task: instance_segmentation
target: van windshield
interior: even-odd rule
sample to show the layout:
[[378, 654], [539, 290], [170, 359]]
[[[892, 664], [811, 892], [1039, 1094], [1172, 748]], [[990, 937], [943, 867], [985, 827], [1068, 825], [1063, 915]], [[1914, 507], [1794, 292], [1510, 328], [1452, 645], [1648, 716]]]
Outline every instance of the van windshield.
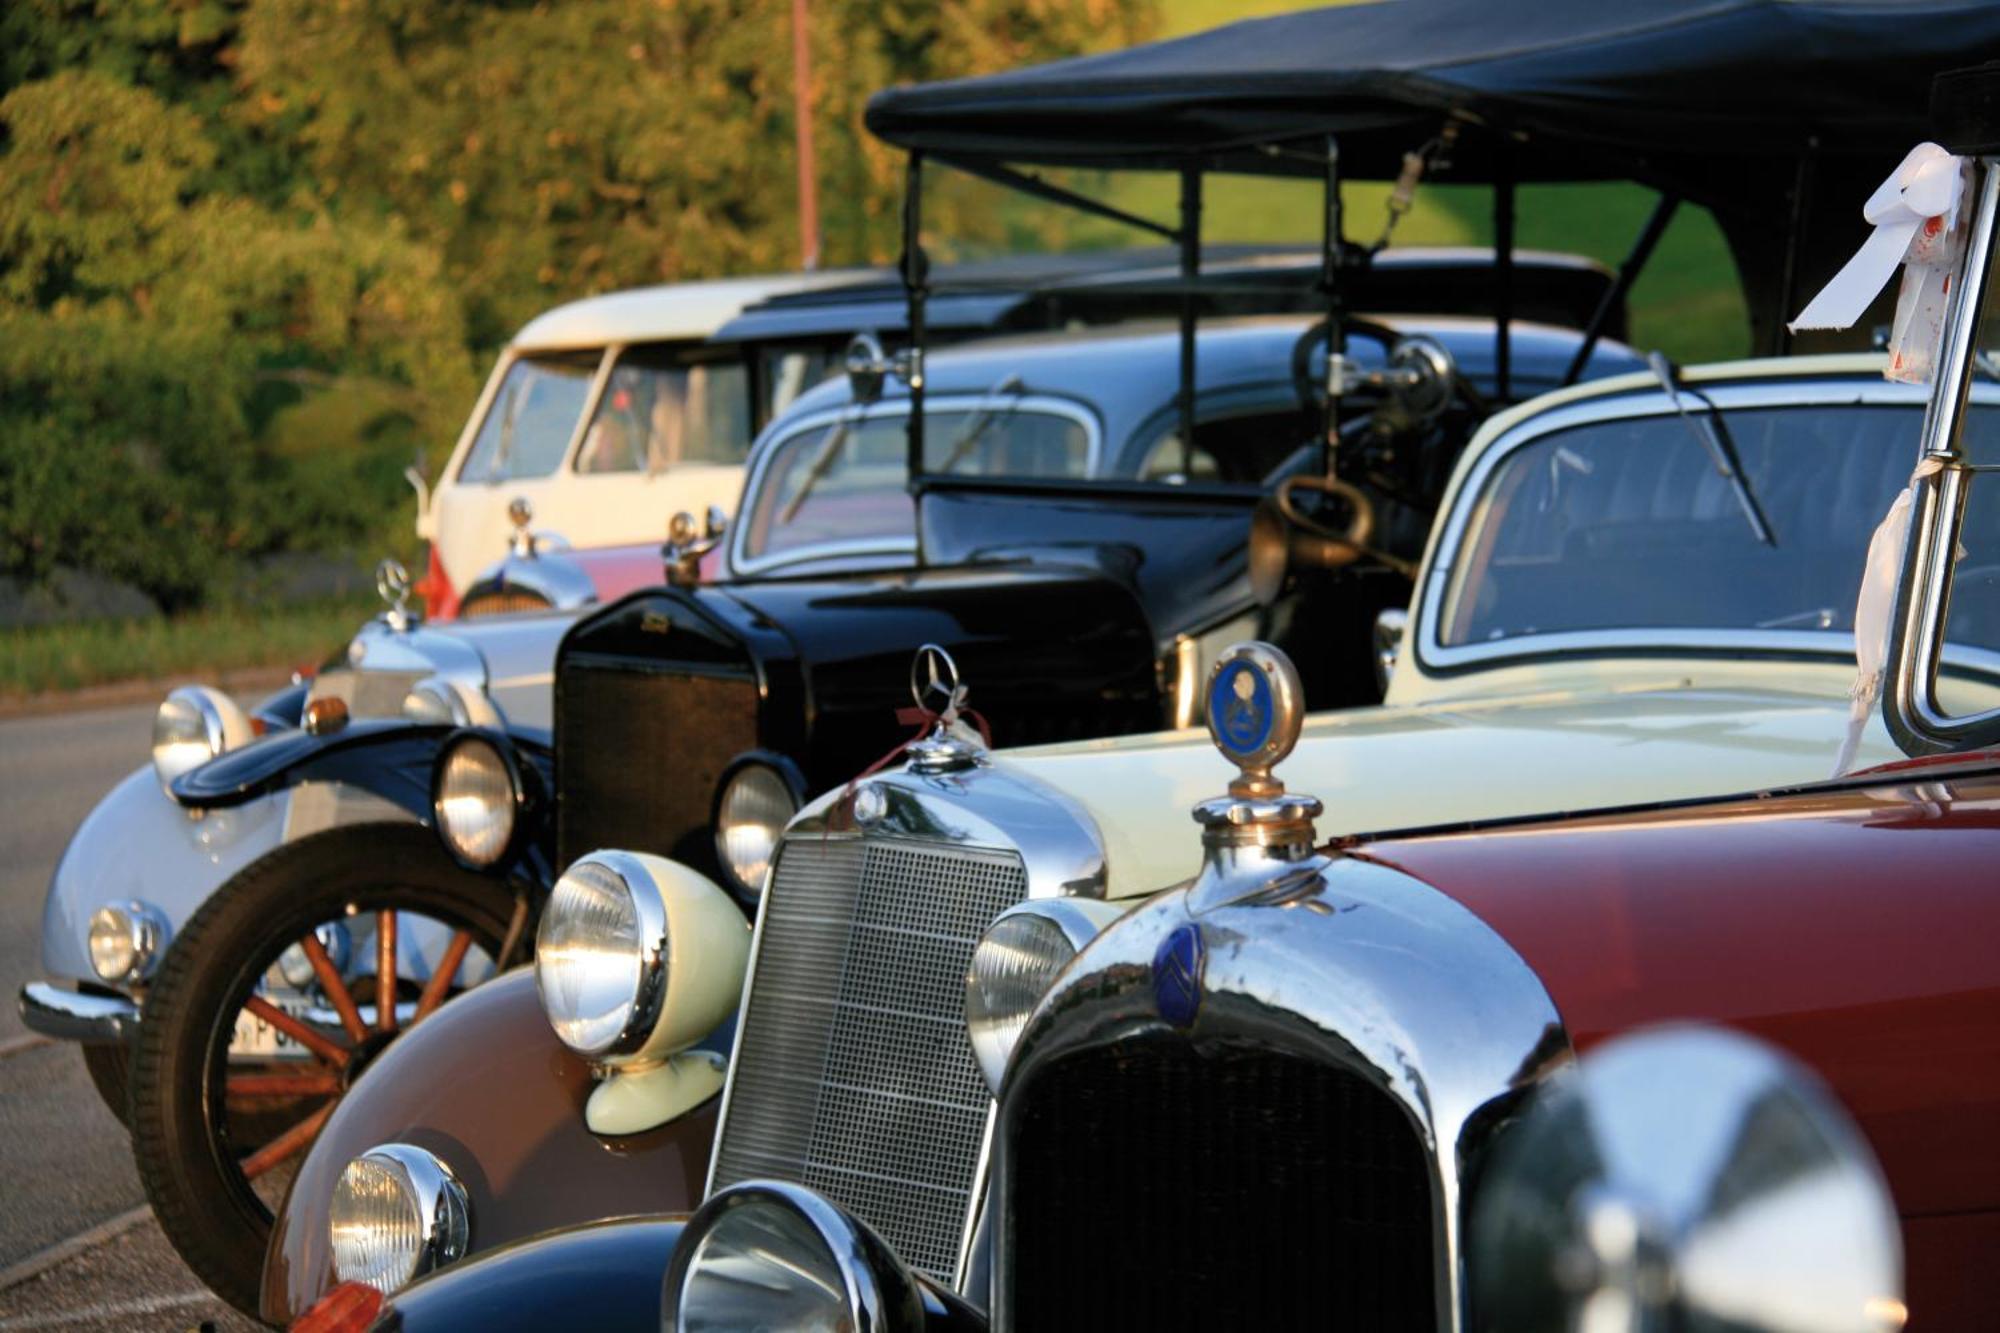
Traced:
[[459, 481], [489, 483], [547, 476], [557, 469], [575, 432], [602, 355], [598, 351], [523, 356], [512, 363], [493, 398], [459, 472]]
[[[1775, 544], [1762, 540], [1734, 486], [1717, 470], [1714, 451], [1690, 433], [1688, 422], [1672, 413], [1591, 423], [1543, 436], [1509, 454], [1489, 475], [1461, 541], [1439, 624], [1439, 642], [1448, 648], [1580, 631], [1643, 629], [1806, 630], [1851, 631], [1867, 544], [1916, 460], [1921, 405], [1858, 406], [1850, 402], [1730, 409], [1720, 422]], [[1695, 424], [1709, 430], [1716, 418], [1690, 400]]]

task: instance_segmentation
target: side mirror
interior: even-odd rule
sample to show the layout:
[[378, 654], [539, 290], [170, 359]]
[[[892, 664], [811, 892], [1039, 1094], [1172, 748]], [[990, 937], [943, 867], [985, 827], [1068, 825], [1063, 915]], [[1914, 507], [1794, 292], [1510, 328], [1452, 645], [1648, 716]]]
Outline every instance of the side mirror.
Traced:
[[879, 339], [872, 332], [854, 334], [845, 351], [845, 370], [853, 399], [858, 404], [871, 404], [879, 400], [890, 365], [885, 349]]
[[1409, 617], [1406, 608], [1390, 607], [1378, 612], [1373, 631], [1374, 661], [1378, 685], [1385, 697], [1405, 636]]

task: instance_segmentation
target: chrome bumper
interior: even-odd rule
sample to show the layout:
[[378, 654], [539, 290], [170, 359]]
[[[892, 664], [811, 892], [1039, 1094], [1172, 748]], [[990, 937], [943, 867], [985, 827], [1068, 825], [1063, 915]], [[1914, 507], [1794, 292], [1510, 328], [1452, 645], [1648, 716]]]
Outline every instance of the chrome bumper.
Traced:
[[86, 1043], [125, 1043], [136, 1038], [140, 1008], [128, 998], [84, 994], [39, 982], [25, 985], [18, 996], [18, 1009], [23, 1022], [31, 1031], [56, 1039]]

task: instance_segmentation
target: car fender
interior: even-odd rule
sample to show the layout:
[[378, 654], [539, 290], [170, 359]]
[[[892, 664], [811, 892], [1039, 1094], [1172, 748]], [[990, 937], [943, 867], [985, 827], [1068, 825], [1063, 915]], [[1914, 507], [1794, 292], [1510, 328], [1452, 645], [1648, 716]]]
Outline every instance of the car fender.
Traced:
[[[433, 1152], [457, 1175], [467, 1193], [472, 1263], [480, 1254], [548, 1231], [611, 1216], [690, 1209], [699, 1204], [715, 1129], [718, 1098], [659, 1128], [615, 1139], [594, 1135], [585, 1126], [584, 1107], [596, 1083], [589, 1065], [559, 1042], [542, 1011], [531, 968], [519, 968], [453, 1000], [398, 1041], [340, 1103], [306, 1157], [276, 1221], [264, 1271], [263, 1314], [271, 1322], [288, 1323], [334, 1286], [327, 1222], [332, 1193], [347, 1162], [369, 1149], [393, 1140]], [[726, 1052], [734, 1024], [727, 1024], [701, 1045]], [[653, 1272], [654, 1321], [663, 1254]]]
[[341, 824], [410, 818], [404, 811], [360, 788], [340, 783], [319, 783], [263, 794], [226, 809], [188, 810], [164, 792], [149, 763], [134, 770], [98, 802], [73, 835], [52, 876], [42, 918], [41, 953], [44, 972], [57, 979], [97, 983], [87, 950], [90, 915], [107, 902], [138, 900], [158, 908], [177, 929], [222, 883], [281, 844]]
[[443, 1269], [397, 1294], [373, 1327], [419, 1333], [477, 1328], [489, 1333], [586, 1326], [601, 1333], [660, 1333], [661, 1280], [684, 1228], [684, 1216], [660, 1216], [607, 1221], [527, 1239], [471, 1261]]

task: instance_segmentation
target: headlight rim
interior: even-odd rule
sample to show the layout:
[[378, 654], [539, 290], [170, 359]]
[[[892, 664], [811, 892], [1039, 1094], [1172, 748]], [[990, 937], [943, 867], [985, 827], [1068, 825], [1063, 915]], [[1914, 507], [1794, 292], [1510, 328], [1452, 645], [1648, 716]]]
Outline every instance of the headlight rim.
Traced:
[[[806, 786], [803, 773], [791, 758], [770, 750], [753, 749], [737, 754], [723, 769], [716, 783], [709, 814], [712, 849], [723, 887], [743, 902], [753, 904], [761, 900], [764, 884], [747, 885], [737, 874], [724, 849], [722, 815], [725, 800], [740, 775], [749, 768], [762, 767], [772, 772], [785, 787], [793, 809], [773, 841], [771, 860], [772, 865], [784, 831], [806, 806]], [[767, 864], [766, 879], [771, 868]]]
[[[490, 727], [460, 727], [452, 732], [438, 749], [432, 763], [429, 790], [429, 802], [433, 828], [439, 841], [457, 864], [474, 873], [489, 874], [510, 862], [523, 836], [531, 803], [524, 768], [509, 737]], [[442, 787], [449, 762], [461, 747], [472, 743], [485, 744], [498, 757], [506, 774], [511, 794], [511, 822], [506, 838], [490, 859], [480, 860], [465, 855], [449, 835], [442, 811]]]
[[[670, 980], [671, 932], [661, 888], [639, 856], [615, 849], [600, 849], [577, 859], [557, 878], [557, 885], [580, 865], [592, 862], [618, 878], [632, 902], [639, 935], [639, 974], [629, 1012], [617, 1035], [601, 1048], [583, 1049], [571, 1044], [559, 1029], [555, 1029], [559, 1041], [584, 1060], [604, 1069], [626, 1068], [646, 1062], [642, 1056], [663, 1015]], [[542, 986], [540, 931], [551, 918], [556, 894], [553, 886], [537, 932], [536, 984], [545, 1017], [549, 1016], [548, 991]]]
[[[393, 1141], [371, 1147], [349, 1159], [337, 1178], [328, 1216], [329, 1259], [338, 1280], [358, 1282], [391, 1296], [418, 1279], [463, 1258], [469, 1250], [472, 1222], [469, 1195], [462, 1181], [443, 1158], [416, 1145]], [[422, 1236], [411, 1272], [386, 1289], [368, 1278], [341, 1272], [339, 1247], [333, 1243], [333, 1207], [346, 1183], [348, 1173], [357, 1163], [370, 1158], [385, 1161], [400, 1171], [416, 1207]]]
[[[248, 742], [255, 734], [254, 725], [239, 704], [222, 691], [206, 685], [184, 685], [171, 690], [155, 707], [149, 756], [156, 776], [164, 788], [170, 791], [173, 782], [181, 776]], [[206, 758], [168, 771], [163, 765], [159, 732], [161, 715], [175, 702], [191, 706], [200, 721], [208, 754]]]
[[[143, 984], [156, 972], [165, 952], [165, 945], [171, 934], [171, 926], [164, 912], [152, 904], [138, 899], [118, 899], [104, 902], [94, 909], [86, 924], [86, 952], [93, 974], [105, 985], [119, 987]], [[98, 969], [94, 951], [89, 948], [89, 936], [93, 933], [99, 917], [107, 912], [116, 913], [124, 919], [122, 929], [131, 947], [132, 961], [119, 975], [108, 976]]]
[[662, 1333], [680, 1333], [682, 1299], [690, 1279], [696, 1274], [695, 1259], [713, 1230], [732, 1213], [746, 1207], [770, 1208], [792, 1214], [811, 1230], [842, 1279], [844, 1310], [854, 1328], [878, 1330], [882, 1333], [914, 1333], [926, 1327], [919, 1281], [888, 1246], [865, 1224], [808, 1189], [782, 1181], [752, 1179], [715, 1192], [688, 1220], [669, 1263], [662, 1287]]

